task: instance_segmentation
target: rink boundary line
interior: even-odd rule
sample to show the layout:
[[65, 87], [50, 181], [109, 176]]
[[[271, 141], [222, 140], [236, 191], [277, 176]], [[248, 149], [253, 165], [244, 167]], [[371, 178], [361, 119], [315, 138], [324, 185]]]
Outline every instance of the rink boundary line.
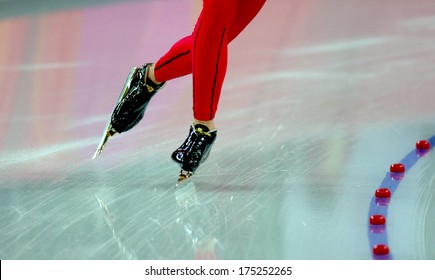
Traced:
[[[394, 198], [394, 193], [400, 185], [401, 181], [409, 170], [423, 157], [429, 154], [435, 145], [435, 135], [426, 140], [430, 142], [430, 149], [426, 150], [419, 150], [415, 148], [410, 152], [398, 163], [402, 163], [405, 167], [405, 173], [396, 173], [388, 172], [383, 180], [377, 188], [388, 188], [391, 192], [391, 198], [377, 198], [374, 194], [371, 200], [368, 216], [368, 221], [372, 215], [376, 215], [377, 214], [382, 215], [386, 218], [388, 224], [388, 208], [390, 200]], [[378, 244], [388, 245], [387, 225], [372, 225], [368, 222], [368, 235], [370, 250], [373, 250], [373, 247]], [[390, 260], [394, 259], [391, 252], [385, 255], [377, 255], [372, 252], [372, 258], [376, 260]]]

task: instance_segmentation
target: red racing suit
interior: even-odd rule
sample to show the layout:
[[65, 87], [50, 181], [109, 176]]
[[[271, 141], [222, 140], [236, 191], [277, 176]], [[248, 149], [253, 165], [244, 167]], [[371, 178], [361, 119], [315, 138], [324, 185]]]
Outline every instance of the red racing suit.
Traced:
[[228, 44], [238, 36], [257, 14], [264, 4], [266, 0], [203, 0], [203, 7], [192, 34], [183, 38], [174, 44], [167, 53], [158, 60], [155, 66], [155, 78], [160, 82], [168, 81], [175, 78], [190, 74], [193, 76], [193, 108], [194, 118], [201, 121], [206, 121], [214, 119], [218, 104], [224, 79], [226, 74], [228, 55]]

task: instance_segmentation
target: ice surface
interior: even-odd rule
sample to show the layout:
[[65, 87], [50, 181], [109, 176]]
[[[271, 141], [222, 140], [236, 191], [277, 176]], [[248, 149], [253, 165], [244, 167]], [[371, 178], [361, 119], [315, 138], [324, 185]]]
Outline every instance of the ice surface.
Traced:
[[[389, 166], [412, 152], [416, 141], [435, 136], [434, 117], [435, 6], [432, 1], [367, 1], [347, 0], [309, 1], [269, 0], [258, 17], [230, 47], [230, 63], [216, 120], [219, 136], [209, 158], [189, 183], [176, 188], [179, 166], [171, 162], [170, 154], [185, 139], [191, 120], [191, 76], [172, 81], [152, 101], [141, 124], [132, 131], [112, 138], [96, 161], [91, 159], [113, 105], [132, 66], [155, 60], [178, 39], [191, 32], [198, 10], [191, 0], [168, 1], [95, 1], [90, 5], [82, 4], [52, 7], [49, 1], [38, 1], [38, 10], [12, 2], [1, 3], [0, 34], [0, 225], [0, 259], [372, 259], [368, 216], [374, 193], [386, 176]], [[387, 239], [394, 259], [435, 259], [435, 200], [434, 189], [435, 157], [430, 153], [420, 159], [405, 176], [388, 205]]]

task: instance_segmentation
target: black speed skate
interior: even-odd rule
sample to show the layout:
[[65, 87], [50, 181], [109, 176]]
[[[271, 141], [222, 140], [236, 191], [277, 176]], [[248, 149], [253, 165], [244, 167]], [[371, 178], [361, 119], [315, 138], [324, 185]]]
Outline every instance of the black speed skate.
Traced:
[[114, 109], [107, 124], [102, 137], [93, 158], [96, 158], [103, 150], [108, 139], [112, 136], [118, 133], [122, 133], [131, 129], [138, 124], [143, 117], [146, 109], [151, 99], [166, 83], [162, 83], [157, 85], [148, 79], [148, 72], [152, 64], [146, 64], [141, 67], [133, 67], [126, 81], [123, 89], [118, 99]]
[[173, 160], [180, 165], [181, 169], [179, 176], [178, 183], [190, 177], [197, 169], [207, 158], [209, 154], [217, 135], [217, 130], [210, 131], [206, 126], [199, 124], [190, 126], [189, 135], [182, 145], [175, 151], [173, 152], [172, 157]]
[[156, 94], [159, 89], [163, 87], [165, 83], [162, 83], [158, 85], [155, 84], [147, 78], [149, 69], [153, 64], [146, 64], [143, 66], [135, 69], [134, 74], [131, 79], [130, 85], [129, 89], [124, 98], [122, 98], [116, 106], [111, 117], [112, 128], [118, 133], [122, 133], [131, 129], [138, 124], [143, 117], [146, 109], [152, 97]]

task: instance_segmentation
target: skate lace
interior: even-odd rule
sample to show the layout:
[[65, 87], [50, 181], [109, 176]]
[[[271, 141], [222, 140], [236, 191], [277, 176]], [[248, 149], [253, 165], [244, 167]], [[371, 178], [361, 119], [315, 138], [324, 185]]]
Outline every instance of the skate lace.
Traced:
[[205, 135], [206, 135], [211, 137], [211, 133], [209, 132], [204, 131], [200, 126], [199, 129], [198, 127], [196, 131], [200, 134]]

